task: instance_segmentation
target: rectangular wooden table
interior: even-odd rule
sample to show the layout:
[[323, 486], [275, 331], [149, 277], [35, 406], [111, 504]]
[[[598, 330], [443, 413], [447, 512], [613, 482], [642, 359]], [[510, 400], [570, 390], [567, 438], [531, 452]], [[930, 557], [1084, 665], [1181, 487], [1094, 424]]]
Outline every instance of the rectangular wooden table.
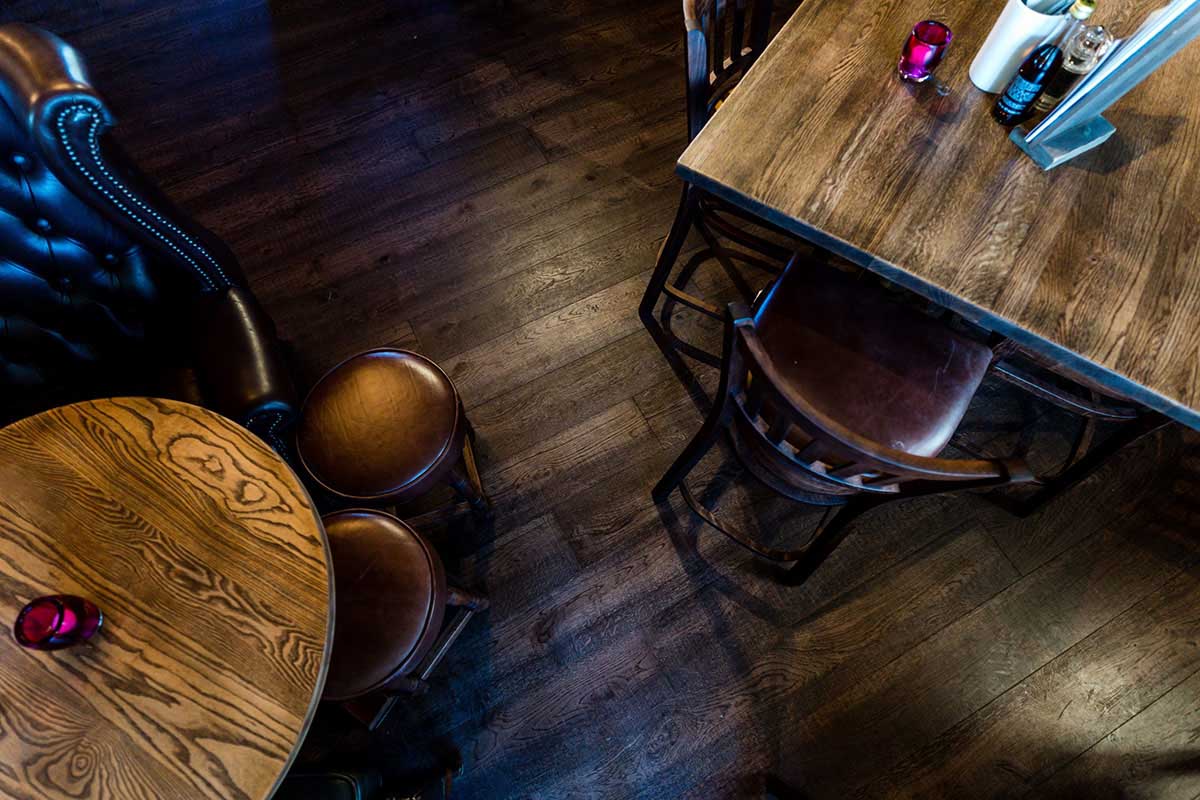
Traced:
[[[882, 0], [878, 2], [806, 0], [679, 161], [679, 173], [687, 180], [1103, 383], [1191, 427], [1200, 428], [1200, 109], [1200, 44], [1194, 42], [1106, 113], [1118, 133], [1100, 148], [1046, 173], [1021, 153], [989, 114], [994, 98], [971, 85], [967, 69], [1002, 5], [994, 0]], [[953, 43], [937, 74], [953, 91], [941, 98], [930, 87], [905, 85], [895, 77], [899, 52], [911, 25], [924, 18], [940, 18], [954, 31]], [[1127, 35], [1147, 10], [1101, 0], [1095, 20]]]

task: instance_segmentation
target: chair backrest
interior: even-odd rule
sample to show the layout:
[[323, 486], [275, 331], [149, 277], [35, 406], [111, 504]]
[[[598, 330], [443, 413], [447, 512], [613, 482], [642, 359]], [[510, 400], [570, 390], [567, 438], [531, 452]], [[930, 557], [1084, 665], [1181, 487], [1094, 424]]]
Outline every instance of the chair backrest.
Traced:
[[219, 241], [178, 212], [136, 172], [106, 135], [114, 117], [91, 85], [81, 55], [54, 35], [29, 25], [0, 25], [0, 388], [6, 389], [0, 412], [10, 416], [73, 399], [85, 382], [95, 397], [97, 381], [119, 383], [116, 374], [146, 366], [138, 362], [169, 298], [181, 292], [216, 292], [242, 283], [240, 270], [231, 254]]
[[915, 455], [864, 438], [812, 405], [783, 378], [756, 332], [754, 317], [740, 304], [731, 304], [721, 389], [732, 414], [739, 453], [750, 468], [775, 488], [790, 494], [841, 496], [863, 493], [892, 494], [918, 494], [974, 486], [1001, 485], [1030, 477], [1023, 464], [1017, 461], [977, 459], [953, 459]]
[[689, 141], [700, 132], [717, 106], [728, 94], [765, 48], [769, 40], [773, 5], [772, 0], [684, 0], [683, 6], [687, 36], [687, 108]]

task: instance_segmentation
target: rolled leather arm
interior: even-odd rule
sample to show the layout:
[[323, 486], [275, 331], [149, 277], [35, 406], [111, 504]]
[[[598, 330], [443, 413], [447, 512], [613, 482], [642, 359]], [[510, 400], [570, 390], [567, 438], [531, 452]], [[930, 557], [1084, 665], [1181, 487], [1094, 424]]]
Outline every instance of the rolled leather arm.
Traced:
[[195, 298], [193, 322], [190, 326], [192, 359], [200, 389], [208, 407], [246, 425], [274, 445], [268, 436], [279, 435], [293, 421], [298, 405], [294, 387], [284, 361], [273, 322], [247, 289], [234, 287], [222, 291], [202, 294]]
[[113, 114], [93, 87], [81, 54], [49, 31], [19, 23], [0, 25], [0, 87], [0, 97], [26, 128], [31, 140], [57, 179], [98, 209], [103, 209], [115, 224], [183, 270], [201, 291], [215, 292], [232, 285], [244, 285], [244, 278], [234, 256], [219, 239], [180, 212], [124, 156], [106, 134], [114, 124]]
[[30, 133], [54, 137], [53, 126], [44, 123], [47, 113], [53, 106], [77, 102], [95, 106], [108, 116], [103, 102], [91, 84], [85, 64], [76, 50], [49, 32], [23, 23], [0, 24], [0, 71], [7, 77], [0, 85], [0, 95]]

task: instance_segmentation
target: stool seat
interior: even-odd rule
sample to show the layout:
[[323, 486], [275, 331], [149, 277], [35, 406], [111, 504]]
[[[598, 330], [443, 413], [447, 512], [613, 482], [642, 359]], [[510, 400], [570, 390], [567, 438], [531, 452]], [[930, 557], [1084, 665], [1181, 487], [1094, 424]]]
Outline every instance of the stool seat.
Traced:
[[317, 384], [305, 402], [297, 434], [297, 453], [307, 472], [326, 489], [349, 499], [403, 502], [425, 492], [444, 478], [460, 459], [467, 425], [459, 396], [449, 377], [433, 362], [417, 354], [403, 350], [379, 349], [358, 354], [330, 370]]
[[328, 700], [344, 700], [364, 695], [384, 686], [390, 679], [412, 672], [432, 647], [440, 632], [447, 600], [446, 578], [440, 559], [413, 529], [395, 517], [375, 511], [353, 510], [331, 514], [323, 518], [333, 560], [336, 604], [334, 640], [324, 695]]

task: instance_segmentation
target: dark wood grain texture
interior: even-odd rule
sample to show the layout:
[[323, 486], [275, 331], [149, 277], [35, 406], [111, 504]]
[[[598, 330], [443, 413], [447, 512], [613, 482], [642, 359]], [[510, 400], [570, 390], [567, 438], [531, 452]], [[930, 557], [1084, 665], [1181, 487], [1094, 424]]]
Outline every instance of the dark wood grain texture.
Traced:
[[[808, 0], [678, 162], [684, 178], [1007, 335], [1196, 428], [1200, 425], [1200, 251], [1195, 248], [1200, 160], [1195, 155], [1200, 116], [1190, 111], [1200, 99], [1188, 78], [1200, 65], [1200, 47], [1190, 46], [1110, 110], [1118, 138], [1052, 172], [1044, 172], [1018, 151], [988, 113], [995, 97], [976, 90], [967, 77], [968, 67], [995, 16], [975, 3], [948, 0], [933, 7], [911, 0], [849, 5], [835, 0]], [[948, 23], [955, 40], [938, 76], [954, 89], [946, 98], [895, 79], [896, 56], [912, 21], [933, 16]], [[1102, 5], [1097, 19], [1123, 36], [1155, 2], [1138, 3], [1109, 12]]]
[[[1018, 521], [975, 495], [921, 498], [876, 509], [803, 587], [781, 587], [733, 544], [697, 530], [680, 501], [660, 512], [649, 492], [703, 420], [717, 372], [696, 370], [688, 388], [637, 320], [635, 305], [680, 194], [674, 166], [686, 143], [683, 17], [680, 0], [363, 0], [352, 5], [335, 0], [95, 0], [85, 3], [11, 0], [0, 15], [46, 25], [79, 46], [120, 120], [116, 135], [186, 209], [227, 239], [298, 358], [301, 391], [343, 358], [371, 347], [397, 346], [430, 356], [453, 372], [477, 431], [482, 479], [498, 505], [494, 533], [465, 523], [429, 531], [450, 576], [487, 594], [493, 607], [464, 630], [420, 697], [407, 698], [373, 735], [333, 708], [320, 711], [299, 757], [308, 769], [374, 763], [398, 779], [432, 766], [439, 748], [461, 750], [465, 771], [454, 787], [456, 798], [762, 799], [770, 776], [816, 800], [841, 800], [861, 789], [894, 790], [898, 764], [919, 765], [919, 787], [959, 786], [971, 799], [995, 796], [1010, 740], [986, 736], [986, 707], [1004, 701], [999, 720], [1036, 723], [1015, 755], [1037, 769], [1030, 795], [1054, 800], [1194, 797], [1195, 677], [1153, 697], [1187, 671], [1193, 630], [1181, 605], [1197, 551], [1200, 438], [1168, 431], [1134, 447], [1035, 516]], [[1036, 469], [1052, 468], [1064, 457], [1078, 422], [1002, 383], [986, 381], [953, 443], [962, 456], [1006, 457], [1026, 446]], [[694, 473], [697, 482], [725, 481], [721, 512], [779, 547], [800, 542], [815, 520], [737, 471], [722, 444]], [[723, 305], [741, 294], [721, 269], [704, 267], [692, 279], [699, 295]], [[674, 328], [698, 343], [719, 348], [719, 324], [681, 309]], [[1095, 666], [1097, 698], [1119, 697], [1114, 708], [1083, 700], [1066, 664], [1083, 677]], [[1011, 704], [1027, 681], [1063, 705]], [[1154, 645], [1111, 654], [1085, 644], [1093, 637]], [[971, 747], [968, 771], [951, 747], [929, 747], [942, 737]], [[1101, 3], [1099, 22], [1131, 17], [1132, 9]], [[951, 51], [946, 74], [970, 62], [967, 45]], [[846, 43], [864, 10], [847, 3]], [[937, 4], [915, 9], [904, 24], [942, 12]], [[1071, 729], [1053, 725], [1071, 696]], [[11, 758], [0, 757], [0, 780], [14, 781]], [[884, 742], [879, 757], [866, 756], [862, 742]], [[782, 24], [798, 4], [775, 3]], [[685, 260], [704, 243], [688, 240]], [[1155, 691], [1130, 691], [1132, 678]]]
[[40, 595], [64, 592], [92, 599], [106, 616], [102, 631], [87, 644], [51, 653], [24, 650], [9, 635], [0, 637], [1, 794], [24, 798], [268, 798], [303, 737], [323, 686], [332, 631], [331, 571], [326, 537], [304, 488], [277, 455], [240, 426], [203, 409], [176, 402], [129, 398], [71, 405], [16, 422], [0, 432], [0, 584], [7, 626], [23, 604]]

